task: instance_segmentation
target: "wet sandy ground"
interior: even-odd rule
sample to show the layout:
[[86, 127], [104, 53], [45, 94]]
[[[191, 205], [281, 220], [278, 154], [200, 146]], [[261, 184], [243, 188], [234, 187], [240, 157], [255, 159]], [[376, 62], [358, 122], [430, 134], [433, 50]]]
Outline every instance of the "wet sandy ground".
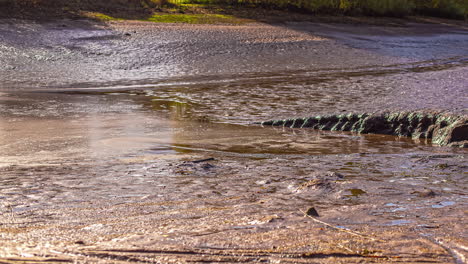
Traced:
[[[105, 26], [81, 21], [62, 21], [45, 24], [9, 20], [0, 22], [0, 260], [5, 262], [154, 263], [207, 262], [324, 263], [466, 263], [467, 248], [466, 231], [466, 150], [434, 147], [430, 143], [379, 135], [363, 135], [294, 129], [264, 128], [248, 124], [254, 121], [341, 112], [432, 109], [466, 115], [468, 35], [463, 27], [415, 24], [402, 27], [386, 27], [304, 23], [288, 23], [280, 25], [163, 25], [138, 22], [116, 22]], [[315, 207], [320, 216], [305, 217], [303, 212]]]

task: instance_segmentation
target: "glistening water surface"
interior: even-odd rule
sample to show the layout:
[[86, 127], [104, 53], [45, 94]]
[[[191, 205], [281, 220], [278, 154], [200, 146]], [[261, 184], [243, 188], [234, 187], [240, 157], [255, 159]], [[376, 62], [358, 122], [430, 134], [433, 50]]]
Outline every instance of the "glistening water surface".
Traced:
[[[309, 230], [299, 211], [314, 206], [325, 221], [347, 228], [369, 228], [385, 232], [397, 226], [418, 240], [424, 235], [444, 242], [447, 248], [462, 250], [466, 240], [464, 213], [466, 206], [466, 151], [462, 149], [437, 148], [426, 142], [381, 135], [364, 135], [298, 129], [266, 128], [251, 124], [256, 121], [330, 113], [374, 111], [433, 109], [466, 115], [468, 35], [463, 28], [435, 25], [408, 25], [402, 28], [301, 23], [278, 25], [164, 25], [135, 22], [114, 23], [106, 27], [85, 22], [63, 21], [45, 24], [5, 20], [0, 26], [0, 77], [0, 196], [5, 242], [1, 242], [3, 255], [45, 254], [47, 247], [75, 250], [79, 241], [101, 248], [186, 246], [190, 248], [236, 247], [259, 248], [288, 245], [301, 253], [305, 246], [292, 247], [289, 232]], [[268, 245], [256, 236], [273, 236]], [[406, 243], [400, 236], [397, 249]], [[454, 222], [451, 227], [444, 226], [443, 222]]]
[[[179, 90], [180, 96], [163, 89], [167, 92], [148, 90], [142, 92], [85, 94], [41, 93], [21, 93], [4, 95], [0, 98], [3, 107], [2, 138], [2, 166], [33, 164], [42, 165], [80, 160], [104, 160], [149, 152], [171, 154], [194, 152], [225, 152], [226, 156], [235, 153], [242, 156], [265, 157], [272, 155], [302, 154], [313, 155], [346, 154], [365, 152], [376, 153], [402, 153], [409, 149], [415, 150], [431, 148], [429, 142], [415, 142], [411, 139], [380, 135], [362, 135], [321, 131], [266, 128], [246, 123], [243, 119], [253, 120], [254, 112], [236, 120], [240, 124], [228, 124], [230, 115], [223, 116], [218, 113], [226, 110], [226, 104], [218, 107], [213, 101], [203, 105], [203, 100], [193, 102]], [[191, 93], [197, 88], [192, 86]]]

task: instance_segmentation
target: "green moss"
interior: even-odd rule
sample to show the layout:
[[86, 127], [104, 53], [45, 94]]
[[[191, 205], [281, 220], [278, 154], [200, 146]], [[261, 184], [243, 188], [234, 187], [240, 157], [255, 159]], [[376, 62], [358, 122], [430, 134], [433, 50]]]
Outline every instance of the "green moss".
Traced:
[[350, 193], [350, 195], [345, 195], [348, 196], [357, 197], [361, 195], [366, 194], [366, 192], [361, 189], [360, 189], [354, 188], [356, 189], [348, 189], [347, 191], [351, 192]]
[[463, 19], [468, 17], [468, 1], [464, 0], [166, 0], [170, 3], [177, 5], [185, 5], [191, 3], [206, 5], [216, 5], [233, 6], [266, 7], [278, 9], [294, 9], [316, 13], [361, 15], [384, 16], [403, 16], [417, 13], [452, 18], [458, 18]]
[[243, 19], [237, 18], [233, 16], [218, 14], [153, 14], [155, 15], [143, 20], [152, 22], [163, 23], [175, 23], [198, 24], [240, 24], [248, 22], [247, 20]]
[[[235, 17], [230, 15], [218, 14], [186, 14], [178, 12], [176, 13], [155, 13], [149, 17], [141, 19], [139, 20], [160, 23], [175, 23], [198, 24], [242, 24], [252, 22], [251, 20], [240, 18]], [[86, 12], [85, 16], [90, 18], [95, 19], [102, 21], [109, 21], [124, 20], [124, 18], [110, 16], [102, 13], [94, 12]]]
[[[465, 147], [468, 145], [465, 134], [466, 124], [468, 124], [468, 119], [464, 116], [460, 116], [448, 114], [437, 114], [421, 112], [402, 112], [388, 113], [382, 114], [348, 114], [328, 115], [299, 119], [288, 119], [276, 121], [272, 123], [273, 126], [284, 125], [295, 127], [309, 127], [314, 129], [338, 131], [349, 131], [361, 133], [380, 133], [404, 137], [411, 137], [415, 139], [423, 138], [430, 139], [433, 145]], [[294, 125], [297, 121], [298, 125]]]
[[302, 123], [301, 128], [305, 128], [303, 127], [310, 122], [308, 121], [312, 118], [306, 118], [305, 116], [303, 124]]
[[437, 169], [441, 169], [442, 170], [447, 168], [450, 166], [446, 163], [441, 163], [443, 164], [439, 164], [434, 167]]
[[122, 20], [124, 19], [118, 18], [117, 18], [107, 15], [101, 13], [93, 12], [89, 12], [91, 13], [87, 13], [86, 16], [91, 18], [103, 21], [109, 21]]

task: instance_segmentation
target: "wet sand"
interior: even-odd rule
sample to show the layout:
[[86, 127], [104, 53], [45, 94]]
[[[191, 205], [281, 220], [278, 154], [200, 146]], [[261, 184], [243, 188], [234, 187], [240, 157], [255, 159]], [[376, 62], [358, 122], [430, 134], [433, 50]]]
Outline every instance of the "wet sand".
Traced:
[[[114, 22], [107, 25], [67, 20], [40, 24], [10, 20], [0, 22], [0, 227], [0, 261], [7, 263], [30, 262], [127, 263], [244, 262], [289, 263], [422, 263], [464, 263], [467, 255], [466, 224], [466, 150], [431, 146], [431, 142], [416, 142], [408, 138], [295, 129], [267, 128], [251, 125], [255, 121], [344, 112], [428, 109], [466, 115], [468, 36], [466, 29], [441, 25], [415, 24], [399, 27], [309, 23], [229, 25], [167, 25], [138, 22]], [[303, 212], [315, 207], [320, 216], [306, 217]]]

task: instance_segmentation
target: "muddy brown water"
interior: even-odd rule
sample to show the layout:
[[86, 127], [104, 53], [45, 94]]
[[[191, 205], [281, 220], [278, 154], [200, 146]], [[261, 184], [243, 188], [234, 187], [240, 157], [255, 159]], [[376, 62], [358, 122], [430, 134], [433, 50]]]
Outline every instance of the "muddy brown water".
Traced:
[[[0, 261], [105, 263], [148, 262], [153, 263], [214, 262], [332, 263], [378, 262], [424, 263], [462, 263], [466, 261], [467, 150], [435, 147], [431, 143], [387, 136], [262, 127], [251, 124], [256, 121], [342, 112], [430, 109], [466, 115], [468, 87], [468, 35], [465, 27], [434, 24], [411, 24], [395, 27], [308, 23], [229, 25], [166, 25], [137, 22], [117, 22], [105, 25], [81, 21], [42, 23], [9, 20], [0, 22]], [[313, 206], [321, 216], [314, 218], [304, 217], [304, 212]]]

